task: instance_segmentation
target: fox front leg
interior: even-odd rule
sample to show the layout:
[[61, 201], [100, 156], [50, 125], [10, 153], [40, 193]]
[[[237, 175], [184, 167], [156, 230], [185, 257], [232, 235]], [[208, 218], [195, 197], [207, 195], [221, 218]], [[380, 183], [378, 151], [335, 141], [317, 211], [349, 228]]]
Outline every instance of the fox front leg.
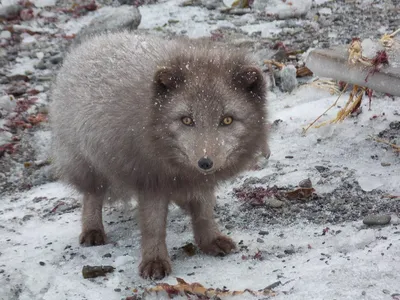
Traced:
[[190, 214], [192, 222], [193, 232], [196, 243], [203, 252], [209, 255], [223, 255], [228, 254], [236, 248], [235, 242], [230, 238], [222, 234], [218, 228], [218, 226], [213, 216], [214, 208], [216, 201], [213, 190], [202, 190], [192, 194], [191, 194], [185, 199], [180, 198], [178, 205]]
[[171, 272], [171, 263], [166, 244], [166, 225], [168, 210], [168, 200], [163, 193], [157, 193], [141, 192], [139, 195], [139, 211], [141, 238], [142, 260], [139, 266], [139, 270], [140, 276], [146, 279], [161, 279], [170, 274]]

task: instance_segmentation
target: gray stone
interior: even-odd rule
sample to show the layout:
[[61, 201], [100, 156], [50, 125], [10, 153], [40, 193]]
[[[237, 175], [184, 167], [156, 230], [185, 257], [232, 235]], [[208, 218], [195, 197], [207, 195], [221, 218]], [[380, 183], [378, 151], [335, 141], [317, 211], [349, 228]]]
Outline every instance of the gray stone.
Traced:
[[88, 38], [93, 35], [105, 32], [111, 32], [120, 31], [125, 29], [131, 31], [137, 29], [141, 21], [141, 16], [140, 12], [137, 7], [125, 5], [122, 5], [118, 7], [111, 7], [105, 12], [96, 17], [86, 26], [81, 30], [75, 38], [71, 46], [71, 48], [81, 43], [83, 40]]
[[23, 7], [19, 5], [9, 5], [0, 8], [0, 19], [4, 19], [9, 20], [18, 17]]
[[62, 62], [63, 61], [63, 57], [61, 55], [58, 55], [54, 56], [50, 58], [50, 62], [53, 64], [58, 64]]
[[275, 208], [279, 208], [283, 206], [283, 202], [279, 200], [272, 198], [271, 199], [267, 199], [265, 203], [269, 206]]
[[264, 243], [264, 240], [260, 238], [257, 238], [257, 242], [260, 243]]
[[3, 30], [5, 31], [1, 31], [0, 34], [0, 38], [9, 39], [10, 39], [12, 35], [11, 36], [11, 32], [7, 30]]
[[389, 224], [391, 220], [391, 216], [389, 215], [368, 215], [363, 219], [363, 223], [366, 225], [372, 226], [377, 225], [385, 225]]
[[310, 179], [311, 178], [306, 178], [308, 179], [305, 179], [299, 182], [298, 186], [302, 188], [312, 188], [312, 183]]
[[293, 65], [289, 65], [284, 67], [283, 68], [279, 73], [280, 81], [280, 89], [284, 92], [291, 92], [297, 87], [298, 83], [296, 76], [296, 69]]
[[270, 232], [266, 231], [261, 230], [261, 232], [260, 230], [258, 234], [263, 236], [268, 235], [270, 234], [268, 233]]

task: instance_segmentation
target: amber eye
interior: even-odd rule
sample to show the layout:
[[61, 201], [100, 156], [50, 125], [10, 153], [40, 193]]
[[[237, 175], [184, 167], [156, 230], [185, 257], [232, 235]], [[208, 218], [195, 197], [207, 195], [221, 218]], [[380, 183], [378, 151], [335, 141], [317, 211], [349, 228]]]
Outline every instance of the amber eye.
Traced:
[[183, 117], [181, 120], [183, 124], [184, 124], [188, 126], [193, 126], [194, 124], [193, 119], [189, 117]]
[[225, 117], [222, 121], [222, 125], [229, 125], [233, 122], [233, 118], [231, 117]]

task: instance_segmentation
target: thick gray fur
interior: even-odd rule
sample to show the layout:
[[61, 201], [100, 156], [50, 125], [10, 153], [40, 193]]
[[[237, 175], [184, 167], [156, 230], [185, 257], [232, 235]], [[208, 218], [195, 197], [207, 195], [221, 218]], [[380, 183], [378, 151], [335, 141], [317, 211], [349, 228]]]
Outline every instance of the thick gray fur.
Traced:
[[[139, 268], [141, 276], [159, 279], [171, 272], [171, 264], [165, 242], [168, 204], [172, 200], [191, 215], [195, 240], [203, 252], [214, 255], [230, 253], [235, 247], [235, 243], [229, 238], [221, 234], [212, 216], [215, 203], [215, 188], [219, 183], [244, 171], [253, 163], [259, 150], [268, 156], [266, 117], [266, 83], [262, 73], [246, 51], [210, 42], [205, 39], [193, 40], [185, 38], [166, 40], [156, 37], [140, 36], [127, 32], [119, 32], [98, 35], [69, 50], [52, 88], [50, 116], [53, 132], [52, 142], [54, 166], [60, 180], [72, 186], [84, 195], [83, 205], [81, 243], [91, 245], [104, 244], [106, 239], [102, 219], [102, 209], [104, 201], [129, 200], [133, 195], [138, 201], [142, 242], [142, 261]], [[201, 157], [208, 157], [214, 162], [210, 170], [202, 170], [197, 163]], [[181, 122], [184, 116], [191, 116], [195, 126], [186, 126]], [[222, 126], [221, 120], [227, 116], [233, 117], [232, 125]]]

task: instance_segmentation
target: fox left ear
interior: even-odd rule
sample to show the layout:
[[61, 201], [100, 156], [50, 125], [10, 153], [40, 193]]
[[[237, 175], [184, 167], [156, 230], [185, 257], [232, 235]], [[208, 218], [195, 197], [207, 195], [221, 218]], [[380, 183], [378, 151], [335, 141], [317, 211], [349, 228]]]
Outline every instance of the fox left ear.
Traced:
[[175, 67], [160, 67], [155, 73], [154, 78], [154, 82], [156, 89], [160, 92], [164, 92], [174, 90], [178, 88], [184, 81], [184, 76], [182, 72], [179, 68]]
[[266, 90], [266, 84], [265, 79], [260, 69], [254, 66], [244, 66], [234, 74], [233, 82], [236, 87], [248, 92], [252, 95], [261, 98], [265, 96]]

